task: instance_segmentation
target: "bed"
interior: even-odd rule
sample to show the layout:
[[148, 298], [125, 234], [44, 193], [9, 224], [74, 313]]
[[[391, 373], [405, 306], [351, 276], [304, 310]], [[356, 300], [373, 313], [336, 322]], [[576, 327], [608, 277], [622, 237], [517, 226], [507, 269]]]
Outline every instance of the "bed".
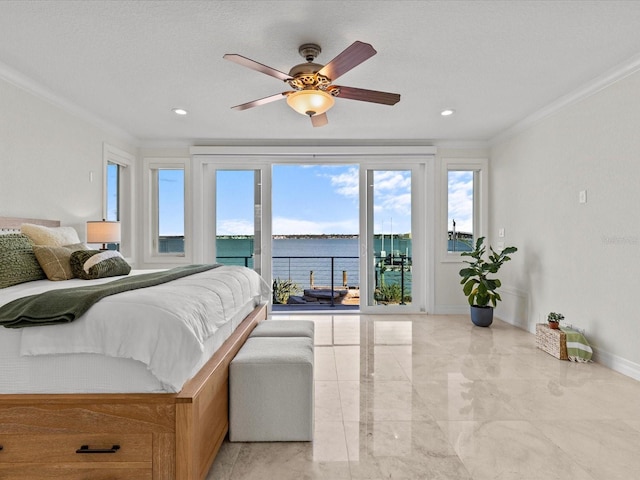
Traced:
[[[0, 479], [84, 479], [199, 480], [204, 479], [228, 431], [228, 365], [256, 324], [266, 318], [267, 310], [263, 295], [235, 317], [224, 339], [207, 340], [191, 376], [182, 385], [180, 377], [158, 380], [137, 360], [111, 357], [100, 359], [99, 353], [75, 353], [31, 357], [46, 366], [38, 367], [43, 379], [29, 389], [15, 381], [10, 381], [11, 387], [0, 385], [0, 395]], [[109, 370], [131, 372], [121, 385], [110, 376], [106, 382], [109, 388], [121, 389], [104, 393], [97, 381], [91, 393], [78, 393], [71, 388], [65, 393], [46, 393], [62, 383], [56, 380], [55, 372], [74, 367], [74, 355], [82, 360], [77, 376], [95, 377]], [[0, 328], [0, 367], [7, 378], [10, 364], [12, 373], [26, 371], [30, 359], [16, 358], [15, 367], [8, 355], [18, 352], [22, 332], [46, 329], [51, 332], [59, 330], [61, 339], [68, 335], [63, 329], [82, 324], [84, 317], [69, 324], [20, 329]], [[23, 222], [57, 228], [59, 222], [17, 218], [0, 217], [0, 229], [18, 229]], [[40, 288], [40, 283], [62, 284], [46, 280], [39, 280], [27, 286], [27, 290]], [[136, 386], [141, 384], [149, 380], [142, 393], [136, 391]], [[109, 299], [103, 299], [86, 313], [87, 317], [100, 303]], [[4, 293], [10, 294], [14, 287], [8, 287]], [[130, 292], [108, 297], [113, 299]], [[24, 338], [39, 336], [31, 333]], [[38, 392], [43, 384], [45, 392]]]

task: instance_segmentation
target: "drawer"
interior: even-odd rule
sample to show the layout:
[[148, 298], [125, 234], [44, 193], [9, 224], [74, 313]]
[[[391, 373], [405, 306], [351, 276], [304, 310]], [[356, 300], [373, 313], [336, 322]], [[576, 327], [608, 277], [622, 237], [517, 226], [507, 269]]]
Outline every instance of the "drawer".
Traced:
[[54, 464], [84, 464], [122, 462], [131, 463], [140, 463], [140, 467], [151, 468], [152, 456], [152, 434], [146, 434], [44, 434], [32, 435], [14, 434], [6, 435], [0, 434], [0, 464], [23, 463]]
[[67, 465], [21, 464], [12, 464], [6, 465], [0, 462], [0, 478], [3, 480], [135, 480], [152, 480], [152, 469], [124, 468], [111, 467], [107, 464], [103, 464], [84, 468], [79, 465]]

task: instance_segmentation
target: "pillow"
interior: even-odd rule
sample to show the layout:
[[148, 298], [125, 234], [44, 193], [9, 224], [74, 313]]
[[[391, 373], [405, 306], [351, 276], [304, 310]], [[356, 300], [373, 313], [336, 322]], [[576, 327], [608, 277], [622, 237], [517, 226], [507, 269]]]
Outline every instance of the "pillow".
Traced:
[[118, 251], [112, 250], [101, 251], [91, 250], [79, 250], [71, 253], [70, 262], [72, 271], [75, 276], [84, 279], [92, 279], [129, 274], [131, 267]]
[[34, 245], [33, 250], [40, 265], [49, 280], [56, 281], [68, 280], [74, 277], [70, 261], [71, 255], [74, 251], [81, 250], [88, 250], [85, 244], [79, 243], [78, 244], [68, 245], [59, 247], [47, 245]]
[[29, 238], [24, 235], [14, 234], [0, 235], [0, 288], [3, 288], [18, 284], [35, 280], [45, 279], [46, 277], [35, 256]]
[[49, 227], [26, 223], [21, 225], [21, 232], [27, 236], [31, 240], [34, 245], [42, 245], [61, 246], [80, 243], [80, 240], [76, 231], [73, 227]]

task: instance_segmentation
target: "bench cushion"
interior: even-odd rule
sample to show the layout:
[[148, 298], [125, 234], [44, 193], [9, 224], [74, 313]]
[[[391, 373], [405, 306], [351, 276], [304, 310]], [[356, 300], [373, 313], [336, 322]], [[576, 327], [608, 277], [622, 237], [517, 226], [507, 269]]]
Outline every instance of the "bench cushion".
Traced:
[[270, 320], [272, 319], [261, 322], [253, 331], [250, 336], [253, 337], [305, 337], [314, 338], [314, 322], [309, 320]]

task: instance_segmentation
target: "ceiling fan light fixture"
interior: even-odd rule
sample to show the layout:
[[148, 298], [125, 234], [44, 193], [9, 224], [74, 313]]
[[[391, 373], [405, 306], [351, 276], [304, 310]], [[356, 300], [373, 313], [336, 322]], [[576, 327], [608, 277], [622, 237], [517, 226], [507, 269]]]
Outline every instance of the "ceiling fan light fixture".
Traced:
[[301, 90], [290, 93], [287, 97], [287, 102], [290, 107], [300, 114], [308, 116], [320, 115], [326, 112], [334, 105], [335, 101], [333, 96], [322, 90]]

